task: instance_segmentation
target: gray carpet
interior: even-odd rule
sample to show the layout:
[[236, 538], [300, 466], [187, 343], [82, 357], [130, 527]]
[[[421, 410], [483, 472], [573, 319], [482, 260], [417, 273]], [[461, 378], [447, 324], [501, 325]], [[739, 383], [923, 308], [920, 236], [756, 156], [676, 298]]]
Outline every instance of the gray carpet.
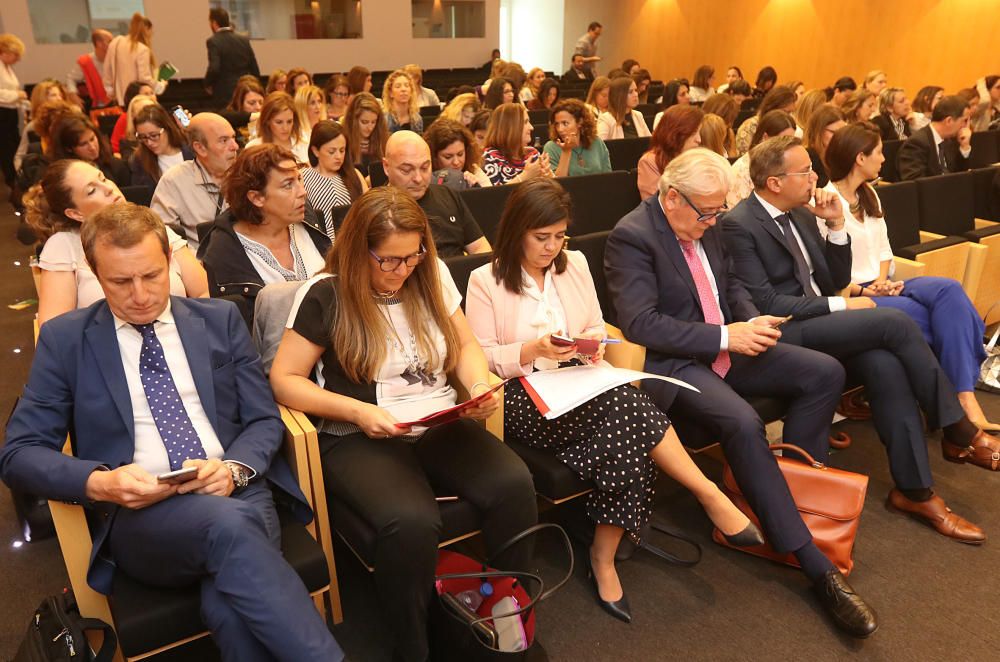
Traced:
[[[1000, 641], [1000, 602], [993, 564], [999, 562], [997, 541], [976, 549], [945, 540], [929, 529], [885, 510], [882, 503], [891, 485], [884, 452], [869, 423], [845, 423], [837, 426], [854, 437], [853, 447], [830, 458], [833, 465], [870, 474], [871, 484], [858, 538], [852, 585], [880, 612], [881, 630], [868, 641], [856, 642], [835, 631], [812, 601], [799, 572], [715, 546], [709, 539], [710, 525], [692, 497], [667, 480], [661, 481], [656, 515], [697, 537], [705, 547], [704, 561], [693, 569], [673, 568], [642, 552], [618, 568], [635, 616], [632, 625], [621, 624], [598, 610], [581, 566], [561, 592], [539, 608], [540, 640], [551, 660], [582, 662], [592, 660], [845, 660], [993, 660]], [[53, 539], [12, 547], [21, 538], [7, 489], [0, 489], [0, 660], [12, 656], [39, 600], [62, 589], [67, 578], [57, 544]], [[31, 322], [36, 308], [15, 312], [6, 305], [34, 296], [28, 264], [29, 250], [15, 241], [16, 220], [5, 203], [0, 208], [0, 365], [7, 377], [0, 384], [0, 410], [5, 418], [26, 379], [31, 357]], [[388, 661], [387, 634], [374, 599], [372, 580], [343, 547], [336, 548], [346, 620], [333, 630], [352, 660]], [[953, 509], [1000, 537], [999, 477], [977, 468], [944, 463], [936, 434], [928, 441], [938, 490]], [[545, 577], [555, 577], [559, 570], [559, 548], [545, 541], [539, 545], [536, 561]], [[213, 659], [212, 646], [203, 644], [171, 656], [180, 660]], [[1000, 398], [984, 394], [982, 400], [991, 418], [1000, 421]], [[706, 472], [718, 480], [721, 467], [710, 460], [699, 460]], [[579, 514], [566, 507], [545, 514], [560, 520]]]

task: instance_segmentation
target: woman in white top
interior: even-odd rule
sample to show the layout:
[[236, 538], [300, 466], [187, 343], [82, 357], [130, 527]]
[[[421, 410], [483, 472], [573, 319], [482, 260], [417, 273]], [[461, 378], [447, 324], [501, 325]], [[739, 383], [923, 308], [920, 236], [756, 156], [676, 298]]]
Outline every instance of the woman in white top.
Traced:
[[257, 122], [257, 137], [247, 142], [247, 147], [265, 143], [273, 143], [291, 152], [299, 163], [308, 163], [308, 140], [303, 140], [303, 129], [292, 96], [284, 92], [273, 92], [266, 97]]
[[[27, 221], [44, 244], [39, 259], [40, 274], [38, 323], [43, 324], [53, 317], [77, 308], [85, 307], [104, 298], [103, 291], [85, 259], [79, 231], [81, 222], [100, 210], [124, 199], [117, 186], [95, 167], [83, 161], [67, 159], [51, 163], [42, 182], [31, 188], [24, 198]], [[167, 234], [172, 252], [170, 263], [171, 294], [177, 296], [203, 297], [208, 295], [207, 277], [204, 269], [187, 247], [185, 239], [167, 228]]]
[[733, 163], [733, 185], [727, 195], [727, 206], [731, 209], [753, 192], [754, 186], [750, 176], [750, 161], [752, 148], [764, 141], [779, 136], [791, 136], [795, 134], [796, 124], [794, 119], [789, 112], [781, 110], [772, 110], [762, 117], [751, 140], [750, 149]]
[[608, 99], [608, 110], [600, 114], [597, 121], [598, 135], [602, 140], [618, 139], [634, 137], [646, 137], [651, 135], [642, 114], [634, 110], [639, 103], [638, 88], [632, 79], [623, 77], [611, 81]]
[[436, 119], [424, 134], [424, 138], [430, 148], [433, 170], [454, 170], [461, 172], [468, 187], [488, 187], [493, 185], [480, 166], [482, 159], [482, 154], [472, 133], [456, 121], [445, 119]]
[[[975, 307], [956, 280], [936, 277], [918, 277], [903, 281], [893, 281], [893, 255], [881, 206], [876, 190], [869, 182], [877, 178], [884, 159], [879, 132], [863, 124], [842, 127], [831, 138], [825, 156], [831, 182], [824, 188], [840, 196], [852, 250], [852, 295], [873, 297], [877, 305], [901, 309], [917, 323], [958, 393], [959, 400], [968, 418], [982, 429], [999, 430], [1000, 426], [988, 421], [976, 397], [974, 389], [982, 363], [986, 358], [983, 343], [985, 327]], [[826, 224], [819, 222], [822, 233]]]
[[302, 170], [302, 177], [307, 193], [307, 198], [320, 217], [324, 219], [326, 232], [332, 242], [335, 237], [333, 208], [347, 206], [357, 199], [368, 189], [368, 185], [349, 157], [350, 152], [347, 135], [342, 125], [332, 120], [322, 120], [313, 127], [310, 140], [309, 161], [311, 167]]
[[158, 72], [154, 71], [156, 67], [156, 61], [151, 49], [152, 32], [153, 28], [152, 21], [136, 11], [131, 20], [128, 35], [119, 35], [110, 42], [104, 61], [103, 76], [105, 83], [111, 87], [113, 95], [120, 106], [125, 104], [125, 90], [132, 81], [139, 81], [149, 84], [158, 96], [166, 89], [167, 81], [158, 80]]
[[541, 82], [545, 79], [546, 75], [543, 69], [536, 67], [530, 70], [527, 75], [525, 84], [521, 89], [518, 95], [521, 101], [526, 103], [537, 96]]
[[15, 175], [13, 161], [19, 140], [19, 108], [25, 104], [28, 98], [12, 68], [22, 57], [24, 50], [24, 43], [13, 34], [0, 34], [0, 170], [8, 187], [13, 186]]
[[689, 88], [690, 101], [693, 103], [703, 103], [710, 96], [715, 94], [715, 90], [712, 86], [715, 72], [714, 68], [710, 65], [700, 65], [695, 72]]
[[131, 186], [143, 185], [155, 187], [161, 176], [173, 166], [194, 158], [194, 154], [176, 121], [159, 104], [150, 104], [137, 113], [134, 120], [135, 130], [134, 138], [139, 145], [130, 158], [130, 168], [132, 172]]

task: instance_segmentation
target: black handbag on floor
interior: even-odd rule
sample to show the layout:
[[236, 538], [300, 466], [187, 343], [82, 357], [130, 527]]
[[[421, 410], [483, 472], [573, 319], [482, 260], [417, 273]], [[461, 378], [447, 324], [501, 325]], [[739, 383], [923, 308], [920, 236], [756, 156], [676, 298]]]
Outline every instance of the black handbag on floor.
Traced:
[[[67, 590], [63, 593], [45, 598], [36, 610], [29, 625], [25, 636], [12, 662], [111, 662], [117, 648], [117, 637], [112, 627], [99, 619], [83, 618], [78, 611], [72, 592]], [[84, 632], [92, 630], [102, 631], [104, 636], [102, 645], [96, 655], [92, 654]]]

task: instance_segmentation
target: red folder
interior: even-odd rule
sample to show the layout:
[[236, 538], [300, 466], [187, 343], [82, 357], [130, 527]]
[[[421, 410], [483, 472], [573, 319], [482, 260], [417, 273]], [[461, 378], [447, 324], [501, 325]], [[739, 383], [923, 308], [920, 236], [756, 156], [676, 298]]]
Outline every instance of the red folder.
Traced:
[[460, 416], [461, 412], [466, 409], [474, 407], [484, 401], [488, 396], [501, 388], [506, 384], [508, 380], [503, 380], [485, 392], [460, 404], [428, 415], [418, 420], [409, 422], [400, 422], [395, 425], [400, 428], [411, 427], [433, 427], [457, 420]]

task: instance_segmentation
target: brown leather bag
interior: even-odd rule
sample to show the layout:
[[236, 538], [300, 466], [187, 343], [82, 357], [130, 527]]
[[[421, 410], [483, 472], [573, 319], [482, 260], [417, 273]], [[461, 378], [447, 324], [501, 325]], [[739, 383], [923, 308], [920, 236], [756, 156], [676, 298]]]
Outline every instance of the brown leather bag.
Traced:
[[[776, 458], [802, 519], [812, 534], [816, 545], [845, 576], [853, 569], [853, 550], [869, 478], [864, 475], [829, 467], [817, 461], [801, 448], [790, 444], [772, 444], [771, 449], [800, 454], [809, 464], [783, 457]], [[725, 465], [722, 490], [741, 511], [759, 526], [759, 521], [752, 511], [736, 483], [728, 464]], [[794, 555], [777, 553], [768, 543], [757, 547], [735, 549], [797, 567], [798, 562]], [[720, 531], [716, 528], [712, 535], [715, 542], [729, 547]]]

